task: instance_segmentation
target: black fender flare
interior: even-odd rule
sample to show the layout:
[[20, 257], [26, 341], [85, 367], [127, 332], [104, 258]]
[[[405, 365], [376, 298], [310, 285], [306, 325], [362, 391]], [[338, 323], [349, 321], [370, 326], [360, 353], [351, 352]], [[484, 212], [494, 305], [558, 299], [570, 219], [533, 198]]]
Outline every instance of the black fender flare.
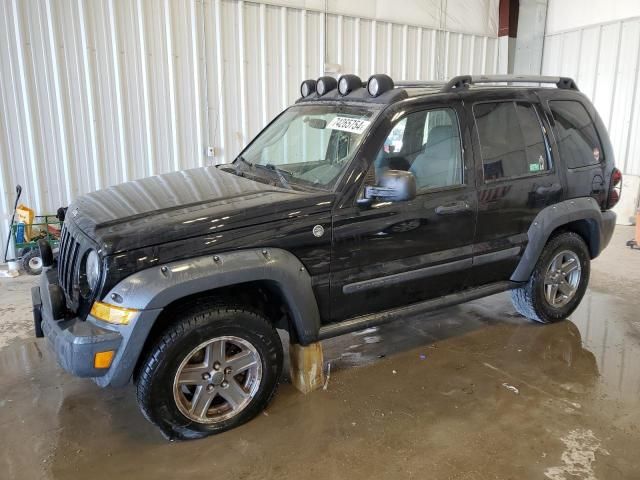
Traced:
[[527, 233], [528, 243], [514, 272], [511, 277], [512, 282], [527, 282], [551, 234], [558, 228], [581, 220], [586, 221], [587, 229], [585, 234], [591, 257], [595, 258], [607, 245], [612, 235], [615, 224], [615, 214], [611, 212], [602, 212], [599, 205], [593, 197], [581, 197], [560, 202], [544, 208], [535, 217]]
[[120, 282], [104, 297], [106, 302], [119, 306], [140, 310], [160, 310], [175, 301], [187, 296], [215, 289], [253, 281], [273, 282], [281, 293], [289, 308], [298, 342], [305, 345], [316, 341], [320, 325], [320, 316], [316, 298], [313, 292], [311, 277], [304, 266], [296, 256], [285, 250], [274, 248], [263, 248], [234, 251], [182, 260], [146, 269], [131, 275]]

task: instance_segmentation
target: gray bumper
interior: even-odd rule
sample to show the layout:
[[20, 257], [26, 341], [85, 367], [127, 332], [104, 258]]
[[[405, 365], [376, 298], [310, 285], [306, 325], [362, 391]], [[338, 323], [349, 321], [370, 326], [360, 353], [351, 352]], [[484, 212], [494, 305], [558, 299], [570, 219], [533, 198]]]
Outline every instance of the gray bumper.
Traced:
[[602, 213], [601, 235], [600, 244], [600, 249], [599, 253], [607, 247], [613, 235], [616, 223], [617, 216], [615, 212], [609, 210]]
[[37, 333], [39, 325], [44, 335], [47, 339], [63, 369], [75, 376], [84, 377], [100, 377], [106, 374], [109, 369], [100, 369], [94, 368], [94, 357], [97, 352], [112, 350], [118, 352], [123, 339], [119, 332], [101, 328], [90, 322], [82, 320], [76, 317], [68, 317], [58, 320], [53, 319], [51, 308], [51, 300], [43, 295], [49, 295], [49, 277], [44, 273], [40, 277], [40, 285], [32, 288], [32, 299], [34, 311], [34, 318]]
[[[89, 314], [85, 320], [69, 315], [53, 314], [57, 311], [55, 298], [51, 298], [57, 288], [57, 272], [46, 267], [40, 277], [40, 285], [32, 288], [32, 299], [36, 336], [46, 336], [61, 366], [68, 372], [79, 377], [90, 377], [101, 387], [109, 386], [120, 387], [129, 383], [150, 331], [162, 309], [143, 310], [129, 325], [113, 325], [100, 321]], [[94, 359], [96, 352], [114, 350], [115, 354], [110, 368], [100, 369], [94, 368]]]

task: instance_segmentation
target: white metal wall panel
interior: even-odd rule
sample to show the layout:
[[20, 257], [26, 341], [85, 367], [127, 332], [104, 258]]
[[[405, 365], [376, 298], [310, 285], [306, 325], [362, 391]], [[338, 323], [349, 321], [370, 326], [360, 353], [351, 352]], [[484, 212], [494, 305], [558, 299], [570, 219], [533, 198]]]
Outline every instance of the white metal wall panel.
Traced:
[[550, 34], [560, 33], [565, 31], [578, 29], [586, 26], [610, 23], [640, 16], [640, 2], [636, 0], [590, 0], [586, 2], [582, 0], [548, 0], [548, 9], [546, 23], [546, 31]]
[[[52, 211], [81, 194], [139, 177], [231, 160], [266, 123], [297, 98], [301, 80], [322, 75], [325, 63], [341, 65], [341, 72], [353, 72], [365, 78], [374, 73], [386, 72], [396, 79], [444, 79], [459, 73], [495, 73], [497, 62], [497, 37], [480, 33], [495, 30], [497, 0], [484, 0], [474, 6], [485, 11], [488, 24], [483, 27], [452, 20], [461, 16], [451, 11], [420, 10], [418, 17], [444, 15], [438, 28], [429, 28], [418, 20], [415, 26], [384, 21], [382, 11], [363, 17], [330, 13], [293, 3], [225, 0], [0, 0], [0, 242], [4, 245], [17, 182], [24, 187], [23, 202], [41, 212]], [[457, 0], [444, 7], [462, 11], [469, 6], [465, 1]], [[464, 26], [463, 33], [446, 30], [445, 16], [456, 28]], [[214, 158], [206, 156], [207, 147], [213, 147]]]
[[546, 36], [544, 47], [542, 73], [552, 75], [564, 75], [573, 77], [581, 90], [593, 101], [607, 128], [612, 141], [618, 167], [625, 173], [640, 176], [640, 91], [637, 87], [637, 80], [640, 73], [640, 18], [629, 19], [564, 31]]

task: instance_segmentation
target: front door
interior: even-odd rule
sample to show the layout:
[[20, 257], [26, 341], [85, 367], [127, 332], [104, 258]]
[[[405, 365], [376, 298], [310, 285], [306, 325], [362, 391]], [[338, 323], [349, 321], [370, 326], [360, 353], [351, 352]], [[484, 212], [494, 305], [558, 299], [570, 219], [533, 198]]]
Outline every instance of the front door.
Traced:
[[[331, 278], [331, 320], [335, 321], [437, 297], [463, 288], [471, 265], [476, 213], [476, 197], [473, 179], [473, 169], [464, 167], [471, 164], [472, 158], [463, 147], [459, 118], [463, 112], [460, 105], [447, 104], [395, 115], [380, 125], [372, 138], [385, 139], [383, 145], [371, 147], [372, 161], [357, 199], [338, 209], [334, 214]], [[410, 171], [415, 176], [418, 189], [414, 200], [398, 202], [376, 201], [366, 204], [363, 200], [364, 185], [373, 185], [386, 169]]]

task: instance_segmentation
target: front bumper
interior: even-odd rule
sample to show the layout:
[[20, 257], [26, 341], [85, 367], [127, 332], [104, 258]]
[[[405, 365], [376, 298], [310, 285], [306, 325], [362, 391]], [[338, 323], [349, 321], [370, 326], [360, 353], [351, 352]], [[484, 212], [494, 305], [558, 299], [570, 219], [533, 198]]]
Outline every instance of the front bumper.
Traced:
[[60, 316], [55, 307], [56, 301], [55, 294], [58, 287], [55, 272], [47, 268], [40, 276], [39, 286], [32, 287], [32, 299], [36, 336], [45, 336], [56, 355], [58, 361], [62, 368], [73, 375], [81, 377], [100, 377], [106, 375], [109, 368], [94, 368], [94, 359], [96, 353], [110, 350], [118, 352], [122, 343], [123, 339], [118, 331], [104, 329], [94, 323], [75, 317], [64, 315], [59, 319], [53, 318]]

